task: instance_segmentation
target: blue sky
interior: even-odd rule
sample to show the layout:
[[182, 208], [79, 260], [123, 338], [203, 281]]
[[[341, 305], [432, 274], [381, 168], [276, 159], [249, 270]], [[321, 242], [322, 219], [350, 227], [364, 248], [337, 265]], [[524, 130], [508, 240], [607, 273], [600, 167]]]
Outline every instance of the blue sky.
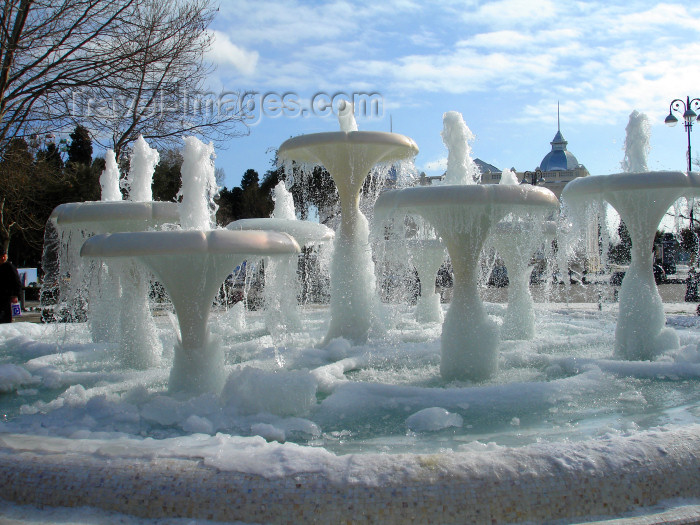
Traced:
[[[378, 114], [357, 115], [358, 129], [392, 131], [414, 138], [421, 151], [414, 161], [418, 169], [434, 176], [443, 172], [447, 153], [440, 136], [443, 112], [460, 111], [476, 138], [472, 145], [473, 155], [502, 169], [533, 170], [547, 152], [557, 129], [557, 100], [560, 105], [561, 129], [570, 150], [594, 175], [620, 171], [628, 115], [635, 109], [648, 115], [652, 124], [650, 170], [685, 169], [686, 136], [681, 125], [670, 129], [662, 123], [674, 98], [700, 97], [700, 4], [694, 0], [680, 2], [556, 0], [436, 1], [390, 0], [374, 1], [223, 0], [213, 27], [215, 41], [208, 57], [217, 67], [209, 82], [213, 91], [254, 92], [258, 104], [266, 93], [266, 111], [253, 110], [248, 135], [233, 139], [217, 149], [217, 166], [225, 169], [227, 187], [237, 186], [244, 171], [250, 167], [262, 174], [269, 169], [274, 150], [287, 138], [301, 134], [338, 130], [337, 120], [330, 110], [317, 111], [336, 94], [371, 93], [380, 101]], [[700, 122], [692, 131], [694, 157], [700, 153]], [[276, 96], [287, 94], [290, 109], [278, 110]], [[316, 101], [316, 114], [309, 109], [312, 99]]]

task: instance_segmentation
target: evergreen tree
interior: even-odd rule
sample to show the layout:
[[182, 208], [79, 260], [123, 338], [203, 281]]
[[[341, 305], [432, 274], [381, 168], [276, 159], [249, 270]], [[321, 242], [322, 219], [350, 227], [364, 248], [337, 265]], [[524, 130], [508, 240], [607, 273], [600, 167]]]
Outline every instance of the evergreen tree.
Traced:
[[88, 129], [81, 125], [77, 125], [74, 130], [70, 135], [71, 142], [68, 148], [68, 164], [77, 164], [85, 166], [90, 166], [92, 162], [92, 155], [93, 151], [92, 142]]
[[620, 241], [617, 245], [611, 246], [609, 252], [609, 258], [612, 263], [617, 264], [629, 264], [631, 260], [631, 238], [627, 228], [623, 221], [620, 221], [620, 224], [618, 228], [618, 233]]
[[183, 158], [179, 150], [170, 149], [159, 152], [160, 160], [154, 171], [152, 189], [153, 199], [159, 201], [175, 201], [180, 190], [181, 186], [181, 169]]

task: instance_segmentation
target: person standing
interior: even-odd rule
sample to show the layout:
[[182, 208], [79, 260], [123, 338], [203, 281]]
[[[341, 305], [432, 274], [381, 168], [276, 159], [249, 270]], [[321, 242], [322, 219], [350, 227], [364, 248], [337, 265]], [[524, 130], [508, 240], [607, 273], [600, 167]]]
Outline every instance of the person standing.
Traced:
[[0, 240], [0, 323], [12, 323], [12, 304], [17, 303], [21, 290], [21, 282], [16, 268], [8, 259], [7, 250], [8, 246], [8, 242], [4, 240]]

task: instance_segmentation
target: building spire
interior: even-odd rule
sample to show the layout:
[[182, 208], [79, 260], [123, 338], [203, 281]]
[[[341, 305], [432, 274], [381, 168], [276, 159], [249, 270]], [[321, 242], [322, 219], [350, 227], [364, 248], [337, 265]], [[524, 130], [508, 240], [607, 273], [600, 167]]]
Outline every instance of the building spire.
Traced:
[[558, 132], [560, 132], [560, 116], [559, 105], [559, 101], [557, 101], [557, 118]]

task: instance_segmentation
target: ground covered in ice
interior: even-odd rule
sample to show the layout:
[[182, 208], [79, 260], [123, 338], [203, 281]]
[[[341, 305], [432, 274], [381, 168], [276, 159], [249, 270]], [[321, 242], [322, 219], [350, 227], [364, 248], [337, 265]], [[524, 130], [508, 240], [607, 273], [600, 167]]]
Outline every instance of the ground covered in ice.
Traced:
[[[156, 317], [159, 335], [166, 350], [160, 367], [142, 371], [122, 369], [116, 356], [117, 345], [91, 343], [86, 324], [22, 324], [0, 325], [0, 433], [106, 440], [164, 440], [158, 444], [176, 447], [211, 436], [255, 437], [251, 443], [273, 441], [322, 447], [334, 453], [466, 451], [553, 441], [586, 439], [671, 425], [700, 423], [700, 318], [687, 313], [669, 314], [667, 323], [678, 331], [682, 349], [652, 362], [619, 361], [612, 357], [616, 306], [550, 304], [537, 306], [537, 339], [501, 343], [498, 375], [488, 383], [444, 383], [439, 375], [440, 324], [417, 325], [410, 307], [388, 310], [387, 331], [377, 330], [365, 346], [353, 346], [344, 340], [334, 340], [327, 349], [314, 348], [325, 332], [328, 310], [311, 306], [304, 311], [304, 333], [268, 335], [262, 314], [252, 311], [242, 320], [240, 311], [215, 312], [210, 327], [225, 349], [228, 379], [222, 394], [188, 398], [167, 393], [167, 383], [175, 334], [169, 315]], [[506, 310], [502, 304], [486, 304], [490, 314], [499, 323]]]

